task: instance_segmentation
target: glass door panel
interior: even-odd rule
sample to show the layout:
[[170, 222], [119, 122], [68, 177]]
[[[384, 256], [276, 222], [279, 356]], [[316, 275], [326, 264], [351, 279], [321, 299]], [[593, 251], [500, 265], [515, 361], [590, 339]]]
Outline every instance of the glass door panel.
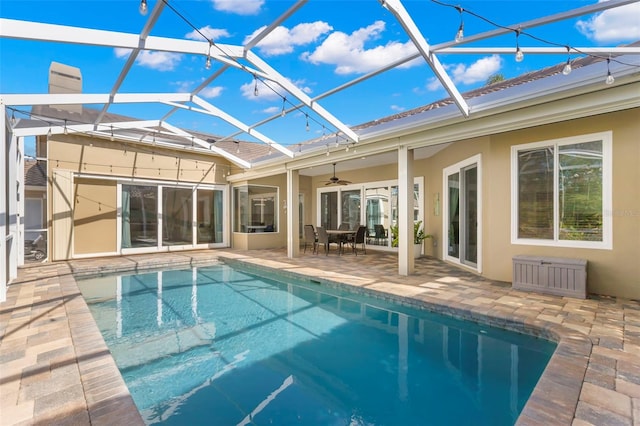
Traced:
[[459, 173], [455, 173], [448, 176], [448, 198], [449, 202], [448, 211], [448, 232], [447, 239], [448, 255], [455, 258], [459, 258], [459, 238], [460, 222], [459, 218], [460, 198], [460, 190]]
[[464, 177], [464, 209], [465, 213], [464, 230], [464, 263], [475, 265], [477, 262], [477, 202], [477, 167], [475, 164], [463, 169]]
[[193, 218], [193, 204], [192, 199], [193, 193], [192, 189], [172, 188], [164, 187], [162, 192], [163, 206], [163, 246], [182, 245], [193, 245], [192, 229]]
[[157, 187], [153, 186], [127, 185], [122, 185], [122, 229], [121, 242], [122, 248], [156, 247], [158, 243], [158, 219], [157, 208], [158, 194]]
[[321, 192], [320, 217], [320, 225], [326, 229], [337, 229], [339, 224], [338, 223], [338, 196], [337, 192]]
[[349, 229], [357, 229], [360, 223], [360, 218], [361, 194], [360, 190], [350, 190], [348, 191], [341, 191], [342, 208], [341, 213], [341, 223], [349, 223]]
[[388, 236], [390, 213], [390, 192], [388, 187], [379, 187], [375, 188], [368, 188], [365, 190], [366, 210], [366, 223], [368, 235], [367, 244], [374, 245], [388, 246], [389, 242]]
[[222, 205], [222, 191], [216, 190], [197, 190], [197, 244], [218, 243], [222, 243], [222, 220], [223, 216]]

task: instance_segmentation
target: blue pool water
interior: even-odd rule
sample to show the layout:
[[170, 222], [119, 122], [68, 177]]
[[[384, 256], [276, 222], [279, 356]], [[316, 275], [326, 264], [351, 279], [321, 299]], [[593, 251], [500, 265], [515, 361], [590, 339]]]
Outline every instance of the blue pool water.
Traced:
[[287, 283], [261, 278], [221, 264], [184, 270], [169, 270], [139, 274], [78, 279], [79, 286], [145, 421], [150, 424], [198, 425], [506, 425], [514, 423], [556, 346], [549, 341], [465, 322], [309, 283]]

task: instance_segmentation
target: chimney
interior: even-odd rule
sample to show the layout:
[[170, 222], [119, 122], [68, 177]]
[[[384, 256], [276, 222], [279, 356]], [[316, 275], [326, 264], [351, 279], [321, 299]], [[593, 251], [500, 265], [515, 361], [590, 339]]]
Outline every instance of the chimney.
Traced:
[[[73, 67], [56, 62], [52, 62], [49, 69], [49, 93], [52, 94], [75, 93], [82, 93], [82, 76], [79, 68]], [[50, 107], [72, 112], [82, 113], [82, 104], [76, 104], [72, 105], [50, 105]]]

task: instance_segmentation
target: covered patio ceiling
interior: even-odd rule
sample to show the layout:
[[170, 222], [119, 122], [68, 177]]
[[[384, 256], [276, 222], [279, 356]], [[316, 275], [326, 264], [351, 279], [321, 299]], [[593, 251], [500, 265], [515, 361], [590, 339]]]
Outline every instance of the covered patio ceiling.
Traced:
[[[473, 116], [474, 112], [440, 60], [441, 55], [476, 55], [480, 54], [513, 55], [519, 50], [528, 55], [556, 55], [560, 63], [569, 54], [614, 58], [620, 55], [640, 55], [640, 46], [620, 47], [550, 45], [542, 40], [538, 46], [519, 47], [517, 40], [527, 30], [635, 3], [639, 0], [611, 0], [503, 26], [487, 31], [465, 35], [463, 39], [450, 41], [432, 45], [428, 43], [431, 29], [429, 25], [418, 24], [401, 0], [387, 0], [359, 2], [354, 7], [380, 8], [380, 14], [391, 14], [413, 45], [412, 51], [376, 69], [312, 97], [287, 74], [270, 65], [268, 60], [255, 53], [256, 47], [285, 23], [297, 22], [296, 17], [305, 7], [307, 0], [292, 2], [267, 25], [257, 29], [244, 44], [219, 44], [194, 27], [203, 36], [199, 41], [153, 32], [162, 15], [174, 14], [191, 24], [175, 6], [179, 0], [160, 0], [149, 2], [142, 0], [140, 6], [149, 9], [144, 26], [139, 33], [119, 31], [119, 23], [105, 20], [100, 29], [5, 18], [0, 18], [0, 38], [25, 41], [42, 41], [60, 45], [78, 45], [96, 48], [128, 49], [128, 56], [118, 75], [110, 81], [110, 89], [103, 93], [5, 93], [0, 95], [7, 119], [16, 137], [77, 132], [108, 138], [135, 143], [152, 144], [161, 143], [169, 147], [207, 152], [223, 156], [242, 169], [250, 169], [261, 162], [285, 161], [295, 157], [323, 155], [329, 140], [337, 145], [355, 146], [373, 137], [323, 106], [323, 102], [369, 80], [414, 61], [425, 62], [453, 102], [460, 117]], [[166, 86], [160, 86], [156, 92], [133, 92], [125, 90], [125, 82], [136, 67], [136, 60], [145, 52], [164, 52], [205, 58], [208, 76], [189, 92], [166, 90]], [[282, 110], [260, 121], [252, 122], [226, 110], [225, 105], [206, 100], [201, 93], [228, 73], [240, 73], [253, 80], [256, 90], [274, 90], [282, 99]], [[15, 125], [15, 113], [23, 113], [29, 107], [63, 104], [88, 106], [97, 110], [91, 121], [73, 121], [44, 116], [35, 116]], [[322, 128], [322, 135], [315, 138], [300, 138], [293, 143], [269, 135], [270, 125], [289, 116], [293, 112], [301, 113], [308, 127], [310, 121]], [[234, 127], [235, 131], [209, 138], [203, 137], [203, 131], [182, 126], [173, 118], [184, 112], [211, 117]], [[220, 143], [239, 139], [265, 144], [269, 147], [269, 154], [258, 160], [248, 161], [220, 147]], [[159, 105], [165, 107], [153, 118], [114, 121], [111, 111], [119, 104]], [[515, 34], [516, 45], [504, 46], [504, 35]], [[330, 169], [317, 167], [306, 171], [307, 175], [328, 173]], [[417, 157], [431, 155], [435, 147], [418, 152]], [[377, 161], [382, 164], [394, 160], [379, 154]], [[359, 157], [353, 156], [350, 168], [357, 168]], [[462, 17], [464, 10], [459, 6], [446, 5], [456, 8]], [[210, 62], [217, 65], [211, 69]]]

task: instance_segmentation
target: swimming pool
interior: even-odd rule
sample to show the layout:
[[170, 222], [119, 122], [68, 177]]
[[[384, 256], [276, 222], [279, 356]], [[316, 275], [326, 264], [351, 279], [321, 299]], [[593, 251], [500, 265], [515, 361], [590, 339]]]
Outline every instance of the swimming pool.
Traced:
[[221, 264], [198, 268], [76, 279], [80, 288], [146, 423], [182, 424], [377, 425], [420, 424], [513, 424], [552, 354], [556, 344], [541, 339], [461, 321], [310, 283], [286, 283], [259, 277]]

